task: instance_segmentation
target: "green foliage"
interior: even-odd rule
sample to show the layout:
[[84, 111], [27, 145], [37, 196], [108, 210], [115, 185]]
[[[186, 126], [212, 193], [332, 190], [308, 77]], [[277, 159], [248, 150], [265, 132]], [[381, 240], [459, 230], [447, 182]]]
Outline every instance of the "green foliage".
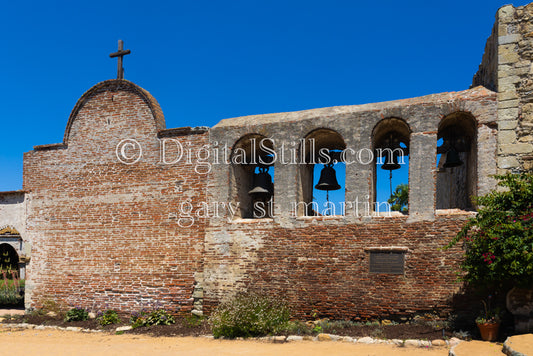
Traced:
[[260, 336], [279, 333], [288, 327], [290, 312], [288, 306], [283, 302], [273, 298], [255, 293], [240, 293], [229, 301], [218, 306], [218, 307], [211, 316], [209, 320], [215, 338], [224, 337], [228, 338]]
[[285, 330], [288, 334], [293, 335], [309, 335], [313, 332], [310, 326], [304, 322], [297, 320], [293, 321], [289, 321]]
[[23, 305], [24, 301], [24, 297], [23, 293], [24, 287], [24, 280], [3, 279], [5, 280], [0, 281], [0, 305]]
[[483, 306], [483, 310], [480, 315], [476, 318], [476, 323], [479, 324], [490, 324], [499, 323], [500, 321], [500, 317], [501, 311], [499, 307], [493, 308], [491, 308], [491, 296], [489, 296], [488, 303], [483, 300], [482, 299]]
[[475, 199], [476, 203], [480, 206], [477, 216], [471, 218], [465, 226], [450, 243], [447, 248], [451, 247], [462, 241], [466, 249], [464, 260], [461, 267], [466, 273], [462, 278], [472, 285], [496, 288], [503, 286], [507, 283], [523, 287], [533, 286], [533, 175], [526, 173], [497, 176], [499, 186], [504, 188]]
[[205, 318], [203, 316], [189, 315], [184, 318], [185, 325], [192, 328], [201, 325]]
[[396, 186], [395, 190], [390, 197], [387, 202], [391, 205], [391, 211], [399, 211], [406, 212], [408, 209], [408, 185], [403, 183]]
[[175, 318], [163, 309], [159, 309], [150, 312], [142, 311], [133, 315], [130, 319], [131, 325], [134, 328], [145, 326], [160, 325], [170, 325], [175, 323]]
[[323, 330], [322, 326], [317, 324], [318, 325], [315, 325], [312, 331], [314, 333], [322, 333], [323, 331]]
[[98, 323], [102, 326], [104, 326], [119, 323], [120, 319], [117, 312], [113, 310], [106, 310], [105, 312], [97, 316]]
[[67, 311], [65, 318], [66, 323], [67, 322], [76, 321], [83, 321], [88, 320], [89, 316], [88, 311], [83, 308], [77, 307], [71, 309]]

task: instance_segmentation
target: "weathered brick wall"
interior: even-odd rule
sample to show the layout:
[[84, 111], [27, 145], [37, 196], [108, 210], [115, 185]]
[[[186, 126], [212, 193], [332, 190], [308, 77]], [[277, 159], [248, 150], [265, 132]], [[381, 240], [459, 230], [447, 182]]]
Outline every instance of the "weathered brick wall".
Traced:
[[[226, 236], [208, 244], [206, 248], [206, 269], [205, 276], [209, 289], [204, 302], [208, 308], [220, 300], [233, 294], [236, 289], [259, 290], [266, 294], [273, 295], [290, 302], [297, 317], [311, 318], [315, 312], [318, 316], [339, 319], [378, 318], [406, 315], [410, 313], [430, 311], [450, 311], [452, 296], [460, 289], [456, 273], [463, 251], [458, 247], [445, 251], [441, 250], [459, 230], [468, 214], [440, 216], [433, 222], [406, 223], [406, 217], [375, 218], [363, 224], [348, 224], [342, 219], [308, 219], [297, 228], [285, 228], [274, 222], [239, 222], [218, 230], [218, 237]], [[407, 248], [404, 275], [369, 273], [369, 249], [390, 246]]]
[[[190, 311], [192, 307], [192, 294], [195, 281], [195, 274], [202, 271], [202, 258], [204, 221], [197, 222], [193, 227], [183, 227], [171, 216], [185, 199], [190, 199], [193, 203], [205, 200], [205, 182], [189, 163], [163, 164], [160, 159], [160, 153], [161, 116], [155, 117], [160, 110], [155, 100], [140, 88], [126, 81], [113, 80], [98, 84], [81, 98], [69, 122], [64, 144], [39, 147], [24, 155], [24, 188], [28, 193], [27, 233], [32, 243], [32, 259], [29, 266], [26, 299], [26, 307], [37, 307], [48, 299], [98, 310], [109, 308], [126, 311], [159, 305], [173, 311]], [[143, 149], [142, 158], [136, 164], [123, 164], [117, 159], [116, 148], [122, 139], [135, 139]], [[196, 134], [169, 133], [194, 150], [207, 142], [207, 134], [200, 132]], [[128, 146], [125, 152], [129, 157], [135, 153], [134, 146]]]
[[[333, 129], [342, 136], [347, 148], [372, 150], [372, 129], [383, 119], [392, 117], [404, 120], [410, 129], [409, 166], [409, 212], [407, 216], [371, 217], [348, 208], [344, 217], [296, 217], [291, 204], [301, 201], [298, 164], [283, 164], [279, 158], [274, 165], [274, 215], [272, 219], [240, 219], [229, 214], [211, 219], [206, 229], [203, 284], [206, 309], [244, 289], [256, 289], [286, 299], [293, 305], [296, 315], [310, 317], [312, 312], [333, 318], [363, 318], [384, 317], [420, 311], [449, 309], [452, 297], [460, 288], [456, 274], [462, 251], [458, 248], [446, 251], [441, 250], [459, 230], [469, 213], [464, 212], [456, 215], [436, 210], [437, 171], [436, 166], [437, 135], [440, 122], [446, 117], [460, 113], [472, 115], [477, 127], [475, 169], [476, 175], [473, 180], [475, 194], [484, 194], [495, 186], [490, 174], [496, 173], [496, 94], [480, 87], [461, 92], [436, 94], [424, 97], [374, 104], [319, 109], [296, 112], [253, 116], [224, 120], [210, 130], [210, 141], [231, 147], [243, 136], [252, 133], [272, 138], [279, 157], [282, 149], [288, 150], [316, 128]], [[371, 202], [373, 195], [373, 164], [346, 164], [345, 201]], [[401, 248], [407, 251], [404, 275], [369, 274], [369, 251], [373, 248]], [[236, 201], [230, 165], [220, 165], [209, 174], [208, 199], [222, 202]]]

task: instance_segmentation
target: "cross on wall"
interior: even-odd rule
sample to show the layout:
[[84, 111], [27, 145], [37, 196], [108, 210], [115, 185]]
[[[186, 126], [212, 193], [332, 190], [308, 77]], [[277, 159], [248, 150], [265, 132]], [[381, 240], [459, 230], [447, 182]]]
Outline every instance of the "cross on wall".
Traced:
[[123, 50], [123, 42], [122, 40], [118, 40], [118, 51], [110, 54], [110, 58], [113, 58], [118, 57], [118, 58], [117, 79], [124, 79], [123, 56], [130, 54], [132, 52], [129, 50]]

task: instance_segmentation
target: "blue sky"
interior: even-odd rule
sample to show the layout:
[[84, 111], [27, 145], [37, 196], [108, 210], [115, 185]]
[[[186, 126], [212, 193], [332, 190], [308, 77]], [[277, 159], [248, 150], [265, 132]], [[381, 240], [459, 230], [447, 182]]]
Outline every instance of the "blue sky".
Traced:
[[[478, 66], [498, 8], [506, 1], [393, 1], [371, 2], [343, 1], [227, 1], [47, 1], [3, 2], [0, 15], [2, 84], [0, 88], [2, 139], [0, 143], [0, 192], [22, 188], [22, 154], [36, 145], [61, 142], [69, 114], [79, 97], [97, 82], [116, 77], [116, 60], [107, 56], [117, 50], [117, 39], [122, 39], [133, 54], [125, 57], [125, 77], [151, 92], [162, 106], [168, 128], [187, 126], [212, 126], [222, 119], [239, 116], [384, 101], [441, 92], [467, 89]], [[525, 5], [526, 1], [516, 1], [514, 5]]]

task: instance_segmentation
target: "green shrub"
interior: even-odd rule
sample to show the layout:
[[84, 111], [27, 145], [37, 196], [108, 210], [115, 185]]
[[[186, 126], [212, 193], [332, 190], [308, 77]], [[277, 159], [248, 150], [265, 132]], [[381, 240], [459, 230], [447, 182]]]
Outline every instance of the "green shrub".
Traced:
[[260, 336], [279, 333], [287, 329], [290, 315], [289, 307], [284, 303], [273, 298], [253, 293], [241, 293], [229, 301], [220, 305], [211, 316], [209, 320], [213, 334], [215, 338], [224, 337], [228, 338]]
[[529, 287], [533, 286], [533, 174], [522, 173], [496, 176], [499, 181], [498, 186], [502, 188], [491, 192], [481, 197], [476, 197], [475, 202], [480, 206], [476, 216], [472, 217], [447, 247], [449, 248], [463, 241], [465, 249], [464, 259], [461, 266], [465, 273], [463, 279], [474, 286], [493, 287], [509, 284], [514, 286]]
[[78, 307], [70, 309], [66, 314], [65, 319], [66, 322], [77, 321], [83, 321], [88, 320], [89, 316], [87, 311], [83, 308]]
[[105, 312], [97, 317], [97, 319], [100, 325], [103, 326], [119, 323], [120, 319], [116, 311], [112, 310], [106, 310]]
[[[0, 282], [2, 284], [0, 287], [0, 305], [23, 305], [24, 301], [24, 297], [23, 293], [24, 287], [24, 280], [18, 280], [18, 288], [14, 280], [10, 279], [5, 280]], [[7, 282], [7, 286], [8, 287], [3, 283]]]
[[160, 325], [170, 325], [175, 323], [175, 318], [166, 311], [162, 309], [158, 309], [151, 312], [142, 311], [133, 315], [130, 319], [131, 325], [134, 328], [145, 326]]
[[304, 322], [299, 320], [294, 320], [296, 321], [289, 321], [289, 322], [286, 328], [286, 332], [291, 335], [309, 335], [313, 333], [312, 329], [309, 325]]

